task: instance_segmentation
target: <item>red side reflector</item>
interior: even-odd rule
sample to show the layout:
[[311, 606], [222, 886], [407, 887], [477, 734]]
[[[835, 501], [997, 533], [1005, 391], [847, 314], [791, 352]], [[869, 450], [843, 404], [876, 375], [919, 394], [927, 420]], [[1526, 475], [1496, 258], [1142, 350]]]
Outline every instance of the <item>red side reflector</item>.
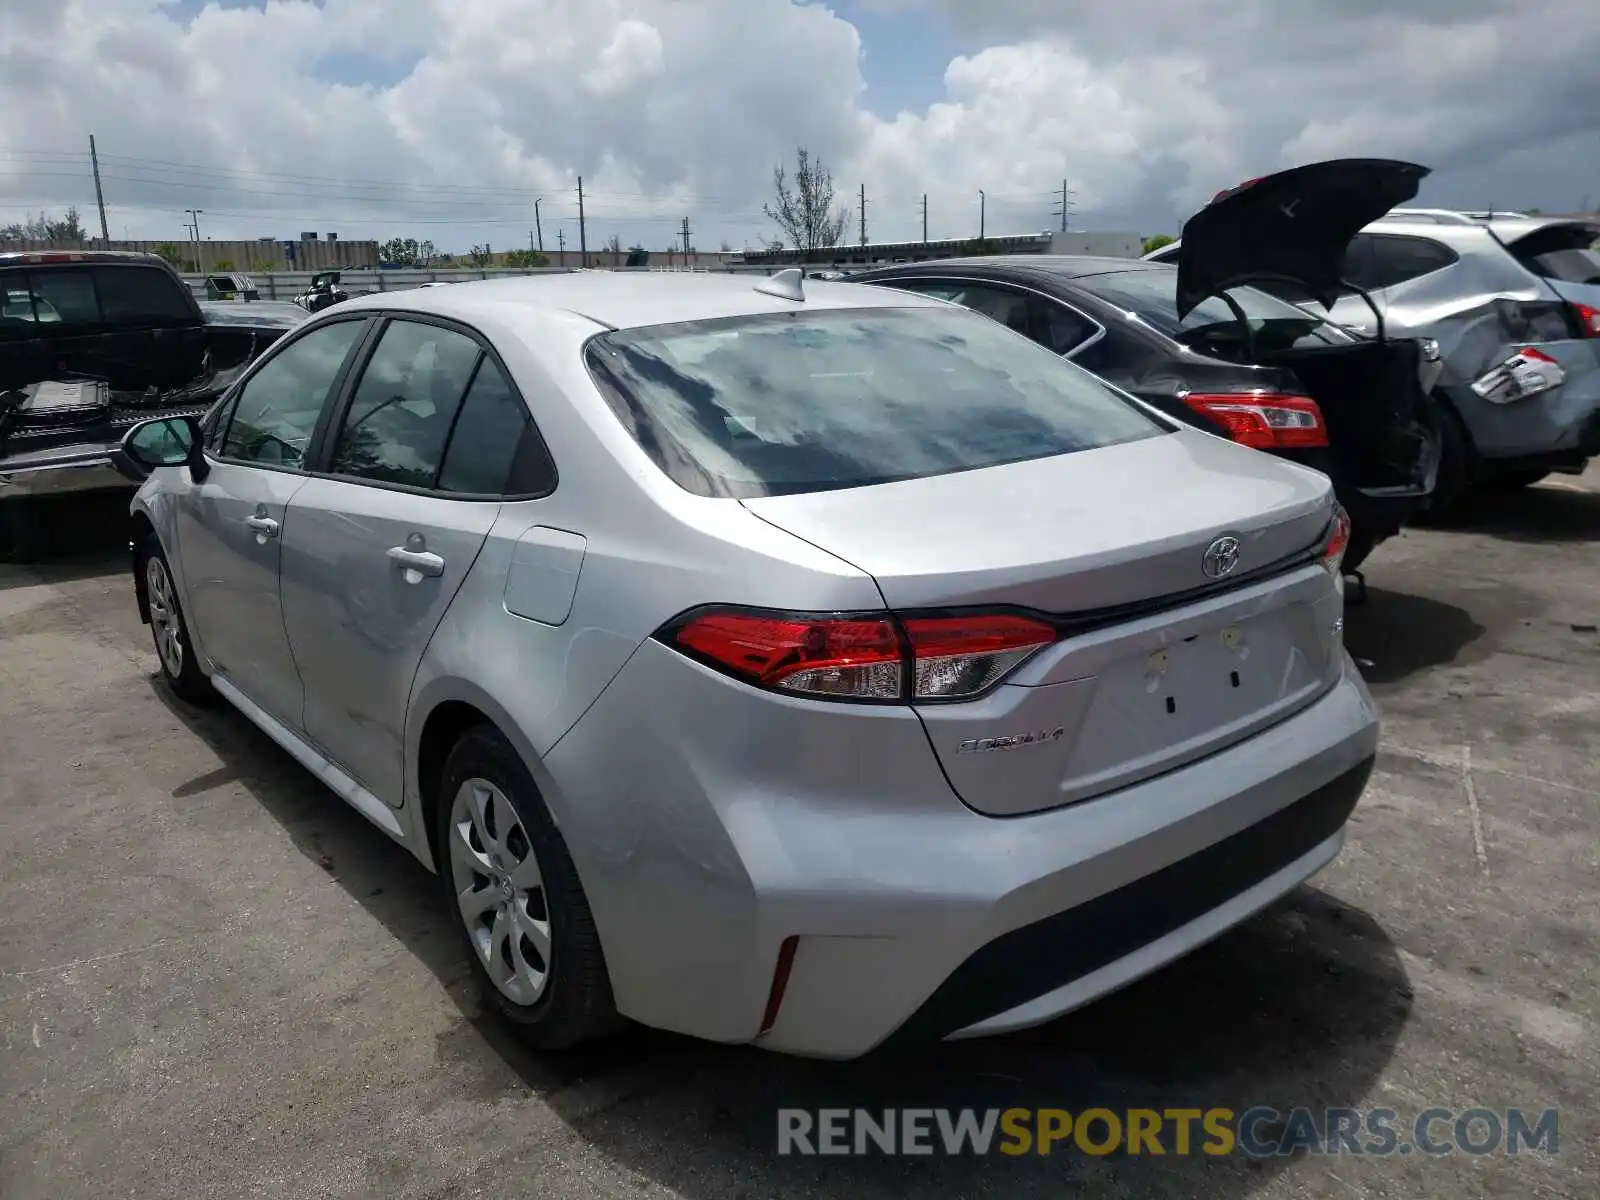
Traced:
[[1182, 398], [1188, 406], [1222, 425], [1236, 442], [1262, 450], [1327, 447], [1329, 443], [1324, 418], [1317, 403], [1308, 396], [1260, 392], [1232, 394], [1187, 393]]
[[757, 1036], [764, 1035], [773, 1027], [780, 1009], [789, 980], [798, 946], [799, 936], [791, 935], [783, 941], [780, 947], [767, 1001]]

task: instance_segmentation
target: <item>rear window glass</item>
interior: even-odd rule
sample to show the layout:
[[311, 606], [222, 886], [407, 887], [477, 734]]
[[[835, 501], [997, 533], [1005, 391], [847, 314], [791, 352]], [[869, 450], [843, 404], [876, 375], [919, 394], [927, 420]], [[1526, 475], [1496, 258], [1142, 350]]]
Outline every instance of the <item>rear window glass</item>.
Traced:
[[1600, 252], [1593, 249], [1566, 249], [1533, 256], [1528, 265], [1543, 277], [1554, 280], [1584, 284], [1600, 284]]
[[606, 401], [640, 445], [673, 480], [696, 494], [744, 497], [800, 493], [870, 485], [1041, 458], [1148, 437], [1166, 430], [1093, 376], [983, 316], [947, 309], [852, 309], [689, 322], [599, 335], [587, 346], [587, 363]]
[[104, 320], [111, 326], [140, 326], [184, 324], [193, 320], [188, 298], [183, 293], [181, 284], [161, 269], [141, 266], [117, 267], [97, 266], [93, 272]]
[[[1180, 320], [1177, 315], [1177, 271], [1144, 269], [1078, 278], [1076, 285], [1142, 318], [1147, 324], [1174, 339], [1197, 347], [1212, 335], [1234, 336], [1239, 320], [1226, 301], [1218, 297], [1207, 298]], [[1352, 336], [1311, 312], [1254, 287], [1237, 287], [1227, 291], [1249, 321], [1252, 333], [1279, 349], [1350, 344]]]

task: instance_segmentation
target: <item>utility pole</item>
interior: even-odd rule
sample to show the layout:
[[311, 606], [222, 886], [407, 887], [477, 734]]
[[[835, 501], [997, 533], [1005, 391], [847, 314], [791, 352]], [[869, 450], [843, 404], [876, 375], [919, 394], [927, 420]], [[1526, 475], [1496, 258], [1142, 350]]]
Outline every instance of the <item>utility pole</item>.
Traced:
[[90, 133], [89, 139], [92, 169], [103, 242], [109, 244], [109, 234], [98, 163], [97, 153], [94, 135]]
[[204, 274], [203, 248], [198, 223], [198, 215], [203, 215], [203, 210], [195, 209], [185, 209], [190, 218], [190, 226], [193, 230], [196, 253], [196, 265], [199, 272]]
[[1065, 177], [1062, 181], [1061, 198], [1061, 209], [1060, 213], [1061, 221], [1060, 229], [1064, 234], [1068, 229], [1069, 195], [1068, 181]]
[[565, 237], [563, 229], [558, 228], [558, 241], [561, 257], [561, 265], [565, 267], [565, 262], [564, 258], [565, 252]]
[[578, 176], [577, 183], [580, 234], [580, 250], [581, 266], [587, 267], [586, 225], [585, 221], [583, 184], [582, 177]]
[[866, 205], [867, 205], [864, 182], [860, 188], [860, 195], [859, 200], [860, 244], [863, 248], [868, 244], [866, 216]]
[[534, 211], [536, 222], [537, 244], [537, 251], [543, 252], [542, 233], [542, 225], [540, 217], [540, 205], [542, 201], [542, 196], [535, 200], [534, 207]]
[[925, 192], [922, 197], [922, 241], [925, 245], [928, 241], [928, 202], [927, 195]]
[[980, 203], [980, 223], [979, 242], [985, 240], [986, 217], [986, 195], [983, 189], [979, 189]]
[[690, 245], [691, 232], [689, 220], [686, 215], [682, 220], [681, 233], [686, 265], [691, 251], [691, 243]]

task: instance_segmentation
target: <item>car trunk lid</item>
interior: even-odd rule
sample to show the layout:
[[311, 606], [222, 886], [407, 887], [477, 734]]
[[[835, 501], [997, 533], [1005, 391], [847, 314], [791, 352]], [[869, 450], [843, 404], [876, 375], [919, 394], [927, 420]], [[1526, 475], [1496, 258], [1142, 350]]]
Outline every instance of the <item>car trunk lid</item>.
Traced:
[[1416, 164], [1384, 159], [1344, 159], [1310, 164], [1252, 180], [1223, 192], [1184, 224], [1178, 256], [1178, 304], [1180, 317], [1209, 297], [1244, 284], [1277, 281], [1295, 284], [1329, 308], [1340, 295], [1342, 261], [1350, 241], [1362, 228], [1414, 197], [1430, 169]]
[[[1040, 810], [1098, 795], [1229, 745], [1309, 704], [1337, 670], [1337, 586], [1318, 560], [1333, 508], [1327, 478], [1204, 434], [1188, 431], [1061, 457], [864, 488], [742, 501], [758, 516], [858, 566], [876, 580], [888, 607], [900, 613], [1024, 610], [1049, 620], [1061, 634], [1004, 682], [978, 699], [916, 705], [936, 754], [957, 792], [974, 810], [999, 815]], [[1218, 540], [1232, 539], [1237, 563], [1215, 578]]]

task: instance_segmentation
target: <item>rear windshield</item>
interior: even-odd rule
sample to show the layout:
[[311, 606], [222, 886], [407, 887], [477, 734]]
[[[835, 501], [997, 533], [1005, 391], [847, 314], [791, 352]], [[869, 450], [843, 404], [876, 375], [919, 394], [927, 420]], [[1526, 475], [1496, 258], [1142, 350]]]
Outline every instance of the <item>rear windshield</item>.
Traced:
[[[1219, 338], [1231, 341], [1237, 338], [1238, 318], [1226, 301], [1215, 296], [1204, 300], [1181, 320], [1177, 317], [1177, 270], [1143, 269], [1084, 277], [1074, 282], [1085, 290], [1141, 317], [1146, 323], [1170, 337], [1198, 349], [1212, 349], [1211, 342]], [[1285, 349], [1350, 344], [1352, 336], [1314, 314], [1255, 287], [1235, 287], [1226, 293], [1243, 311], [1255, 340], [1262, 348]]]
[[679, 485], [696, 494], [747, 498], [864, 486], [1009, 463], [1101, 447], [1167, 432], [1165, 428], [1087, 372], [985, 317], [959, 309], [844, 309], [710, 320], [621, 331], [597, 336], [587, 345], [587, 364], [608, 404], [644, 450]]
[[1591, 226], [1576, 224], [1546, 226], [1511, 243], [1510, 248], [1522, 264], [1546, 279], [1583, 284], [1600, 284], [1600, 251], [1595, 248], [1595, 229]]

